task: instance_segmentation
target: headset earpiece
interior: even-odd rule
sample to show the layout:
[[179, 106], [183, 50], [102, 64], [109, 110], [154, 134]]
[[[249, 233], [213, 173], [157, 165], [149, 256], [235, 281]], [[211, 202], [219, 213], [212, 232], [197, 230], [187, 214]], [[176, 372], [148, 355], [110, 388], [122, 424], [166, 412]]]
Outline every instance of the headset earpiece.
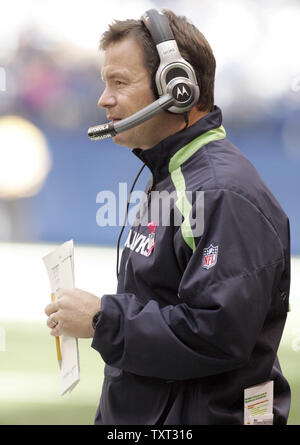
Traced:
[[169, 24], [168, 17], [155, 9], [151, 9], [143, 15], [142, 20], [149, 32], [156, 46], [160, 59], [160, 64], [155, 76], [155, 83], [159, 98], [165, 94], [172, 94], [175, 100], [175, 104], [168, 108], [168, 111], [177, 114], [185, 113], [189, 110], [198, 102], [200, 95], [200, 90], [193, 67], [182, 57], [179, 51], [177, 43]]

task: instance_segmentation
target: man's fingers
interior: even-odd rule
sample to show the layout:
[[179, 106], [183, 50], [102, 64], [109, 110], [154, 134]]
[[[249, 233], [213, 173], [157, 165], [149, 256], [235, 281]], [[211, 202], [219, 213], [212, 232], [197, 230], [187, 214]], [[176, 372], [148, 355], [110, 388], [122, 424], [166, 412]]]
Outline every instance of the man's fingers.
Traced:
[[76, 295], [76, 288], [62, 288], [58, 290], [56, 295], [58, 299], [66, 295], [73, 296], [75, 293]]
[[59, 321], [57, 315], [54, 315], [57, 313], [51, 313], [53, 314], [49, 316], [47, 320], [47, 326], [52, 329], [56, 327], [57, 326]]
[[49, 328], [50, 328], [50, 335], [55, 336], [60, 336], [62, 332], [61, 331], [61, 325], [59, 324], [59, 320], [57, 315], [56, 314], [58, 313], [51, 313], [53, 314], [49, 316], [46, 323]]
[[45, 311], [46, 315], [50, 316], [53, 312], [57, 312], [58, 310], [58, 302], [55, 302], [48, 304], [45, 309]]
[[59, 327], [58, 326], [55, 328], [51, 329], [50, 334], [50, 335], [55, 336], [60, 336], [61, 334]]

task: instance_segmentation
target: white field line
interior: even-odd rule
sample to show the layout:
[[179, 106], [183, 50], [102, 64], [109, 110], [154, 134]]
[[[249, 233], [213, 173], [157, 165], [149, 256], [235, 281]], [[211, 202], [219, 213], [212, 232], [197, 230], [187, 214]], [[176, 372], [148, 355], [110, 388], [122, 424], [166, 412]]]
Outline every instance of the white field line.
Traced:
[[12, 402], [40, 403], [51, 404], [84, 404], [93, 406], [97, 405], [101, 388], [100, 378], [98, 387], [94, 381], [87, 385], [79, 382], [78, 386], [74, 389], [72, 393], [60, 396], [60, 387], [59, 376], [52, 373], [26, 373], [10, 371], [8, 372], [0, 372], [0, 408], [4, 406], [3, 402], [7, 401]]

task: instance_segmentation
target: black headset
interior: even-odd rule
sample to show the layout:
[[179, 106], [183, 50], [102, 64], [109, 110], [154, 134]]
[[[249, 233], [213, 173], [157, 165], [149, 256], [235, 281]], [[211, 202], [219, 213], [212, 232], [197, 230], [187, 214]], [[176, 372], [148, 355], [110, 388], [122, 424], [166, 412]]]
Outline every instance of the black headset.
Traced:
[[167, 15], [155, 9], [150, 9], [144, 14], [141, 19], [148, 31], [156, 46], [161, 61], [155, 76], [155, 83], [159, 98], [154, 102], [141, 110], [126, 118], [115, 123], [108, 123], [99, 125], [89, 128], [88, 135], [92, 140], [101, 140], [107, 138], [112, 137], [121, 132], [126, 131], [146, 121], [164, 110], [177, 114], [182, 114], [187, 112], [198, 102], [200, 95], [200, 89], [194, 69], [181, 55], [173, 33], [171, 29]]
[[156, 46], [157, 51], [160, 58], [160, 64], [155, 75], [155, 83], [159, 97], [165, 94], [171, 93], [176, 101], [175, 105], [167, 109], [172, 113], [181, 114], [189, 110], [198, 102], [200, 94], [200, 90], [193, 67], [181, 55], [173, 33], [171, 29], [167, 15], [155, 9], [147, 10], [142, 17], [143, 22], [150, 34]]

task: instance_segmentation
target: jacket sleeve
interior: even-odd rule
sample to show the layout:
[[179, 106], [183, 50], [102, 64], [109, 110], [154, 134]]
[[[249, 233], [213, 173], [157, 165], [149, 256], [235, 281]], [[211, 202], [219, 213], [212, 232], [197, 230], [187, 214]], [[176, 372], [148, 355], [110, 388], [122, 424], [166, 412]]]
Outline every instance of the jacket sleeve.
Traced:
[[[98, 350], [107, 364], [135, 374], [173, 380], [191, 379], [221, 373], [244, 365], [248, 360], [259, 337], [270, 307], [273, 293], [285, 268], [284, 248], [279, 237], [270, 221], [246, 198], [236, 193], [223, 190], [213, 190], [204, 193], [204, 230], [201, 236], [195, 238], [195, 247], [194, 252], [185, 241], [179, 229], [174, 237], [174, 249], [183, 274], [178, 291], [178, 304], [161, 307], [153, 299], [143, 306], [133, 294], [106, 295], [102, 297], [101, 312], [91, 347]], [[206, 261], [204, 251], [212, 245], [215, 249], [214, 261]]]

